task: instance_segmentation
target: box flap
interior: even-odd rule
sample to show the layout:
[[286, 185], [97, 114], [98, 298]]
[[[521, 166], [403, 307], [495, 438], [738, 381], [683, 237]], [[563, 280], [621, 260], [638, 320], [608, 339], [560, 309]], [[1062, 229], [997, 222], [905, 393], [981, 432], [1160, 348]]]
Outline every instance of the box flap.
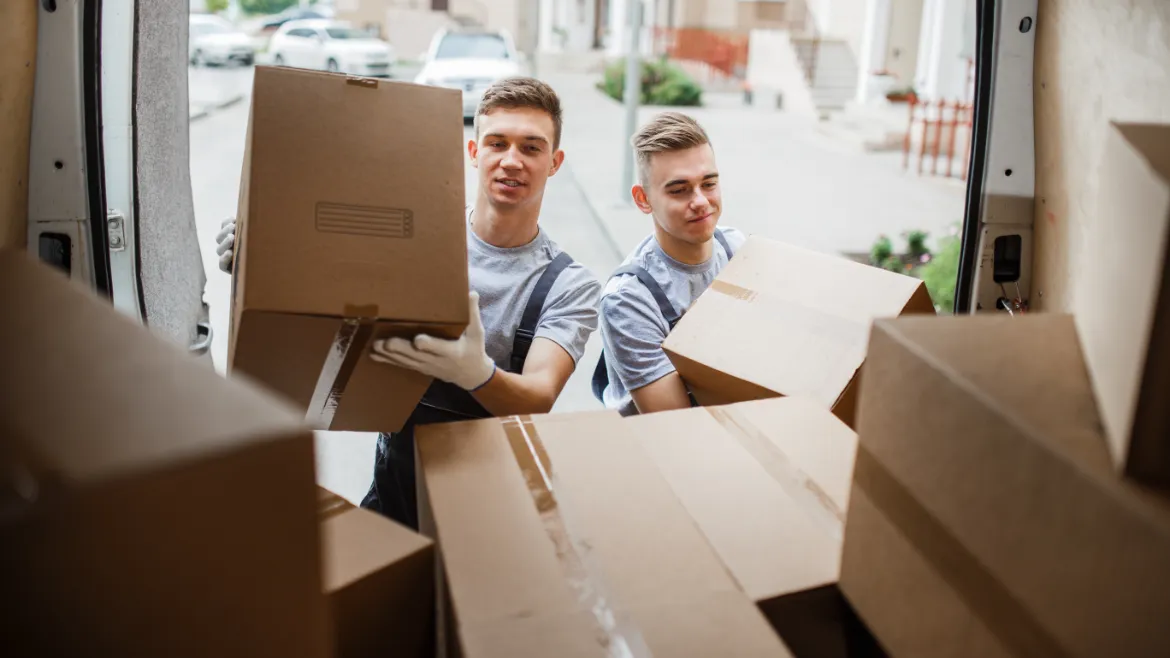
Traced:
[[[782, 656], [789, 654], [730, 576], [647, 455], [622, 432], [623, 420], [613, 412], [541, 416], [422, 427], [418, 435], [419, 452], [458, 622], [477, 642], [463, 647], [468, 656], [539, 656], [535, 645], [577, 648], [574, 652], [557, 655], [606, 655], [624, 645], [634, 655], [703, 655]], [[534, 625], [526, 619], [535, 613], [543, 618], [533, 644], [517, 643], [518, 633], [491, 633], [484, 624], [518, 629]], [[553, 645], [548, 635], [575, 637], [573, 641]], [[553, 614], [561, 625], [555, 633], [549, 630]]]
[[352, 507], [322, 517], [321, 526], [323, 553], [323, 579], [324, 589], [327, 593], [342, 589], [372, 574], [392, 566], [427, 549], [432, 545], [431, 541], [388, 519], [368, 510]]
[[622, 429], [643, 445], [675, 492], [745, 592], [757, 602], [836, 582], [856, 439], [854, 433], [827, 410], [804, 398], [783, 398], [722, 407], [694, 409], [627, 418]]
[[1114, 461], [1120, 469], [1149, 481], [1170, 486], [1170, 407], [1164, 403], [1170, 396], [1170, 125], [1113, 124], [1104, 145], [1098, 206], [1099, 221], [1088, 222], [1083, 244], [1092, 245], [1092, 257], [1077, 265], [1074, 314]]
[[0, 378], [5, 392], [0, 410], [4, 436], [17, 445], [5, 448], [25, 453], [23, 457], [10, 454], [3, 458], [29, 460], [40, 472], [66, 486], [115, 477], [125, 473], [208, 456], [300, 433], [311, 436], [296, 412], [286, 404], [241, 381], [225, 381], [213, 369], [158, 338], [58, 272], [34, 261], [23, 252], [0, 250], [0, 301], [5, 309], [0, 344]]
[[[671, 357], [680, 357], [782, 395], [805, 395], [829, 408], [836, 402], [864, 360], [870, 322], [875, 318], [891, 317], [929, 307], [922, 283], [916, 279], [766, 239], [753, 235], [690, 309], [662, 345]], [[690, 378], [676, 361], [685, 380]], [[712, 388], [696, 381], [701, 388]]]
[[466, 325], [467, 266], [463, 147], [460, 91], [451, 89], [366, 79], [286, 68], [257, 67], [254, 78], [248, 151], [239, 211], [242, 261], [246, 261], [246, 275], [240, 281], [240, 301], [246, 309], [340, 316], [357, 314], [391, 320]]

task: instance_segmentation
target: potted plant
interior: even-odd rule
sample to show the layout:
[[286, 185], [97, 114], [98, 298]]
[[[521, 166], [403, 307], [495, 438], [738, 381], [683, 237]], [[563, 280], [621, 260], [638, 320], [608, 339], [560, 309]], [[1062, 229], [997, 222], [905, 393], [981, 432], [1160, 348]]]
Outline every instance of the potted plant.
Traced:
[[886, 93], [887, 100], [894, 103], [900, 103], [917, 102], [917, 95], [916, 90], [912, 87], [905, 87], [907, 88], [894, 89]]

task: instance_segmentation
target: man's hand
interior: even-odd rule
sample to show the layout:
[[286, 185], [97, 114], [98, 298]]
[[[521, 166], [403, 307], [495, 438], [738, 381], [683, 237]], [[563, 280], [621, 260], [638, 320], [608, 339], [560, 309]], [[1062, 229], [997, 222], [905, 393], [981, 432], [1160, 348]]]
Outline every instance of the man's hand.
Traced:
[[494, 377], [496, 368], [494, 362], [486, 355], [485, 336], [478, 304], [479, 298], [477, 293], [473, 292], [469, 296], [469, 311], [470, 323], [461, 337], [455, 340], [446, 340], [424, 335], [416, 336], [413, 341], [400, 338], [393, 338], [374, 342], [371, 358], [375, 361], [413, 370], [456, 385], [468, 391], [473, 391], [482, 387]]
[[236, 221], [233, 216], [232, 218], [225, 219], [221, 226], [221, 230], [216, 238], [217, 245], [216, 252], [219, 257], [219, 266], [222, 271], [231, 274], [233, 266], [235, 234], [236, 230]]

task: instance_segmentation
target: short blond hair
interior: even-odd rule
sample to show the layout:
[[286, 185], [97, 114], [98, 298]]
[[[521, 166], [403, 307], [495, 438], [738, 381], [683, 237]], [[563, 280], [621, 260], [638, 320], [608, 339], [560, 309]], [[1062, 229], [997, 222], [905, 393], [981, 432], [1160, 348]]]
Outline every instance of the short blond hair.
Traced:
[[665, 112], [656, 116], [635, 133], [631, 141], [635, 154], [642, 185], [647, 184], [649, 164], [652, 156], [659, 153], [678, 151], [709, 144], [709, 139], [706, 132], [696, 120], [689, 116], [678, 112]]
[[561, 104], [558, 96], [551, 86], [539, 80], [529, 77], [518, 76], [503, 79], [492, 84], [485, 92], [478, 106], [475, 118], [477, 139], [479, 132], [479, 117], [486, 115], [497, 109], [508, 109], [527, 108], [539, 110], [549, 115], [554, 123], [554, 133], [553, 148], [558, 149], [562, 131], [562, 115]]

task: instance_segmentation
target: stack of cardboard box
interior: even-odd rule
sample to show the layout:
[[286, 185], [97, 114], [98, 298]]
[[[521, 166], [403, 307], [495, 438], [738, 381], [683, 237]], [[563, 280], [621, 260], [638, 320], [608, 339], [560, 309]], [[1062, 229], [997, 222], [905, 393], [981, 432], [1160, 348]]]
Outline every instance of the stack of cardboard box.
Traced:
[[433, 654], [434, 560], [431, 542], [391, 522], [316, 490], [312, 431], [292, 407], [243, 380], [225, 380], [186, 353], [156, 337], [62, 275], [19, 251], [0, 250], [0, 301], [6, 312], [0, 331], [0, 384], [5, 392], [0, 408], [0, 560], [6, 650], [13, 655], [189, 656], [422, 657]]
[[1075, 318], [1061, 315], [987, 316], [927, 320], [916, 318], [878, 321], [871, 339], [859, 415], [860, 440], [846, 532], [840, 587], [882, 644], [895, 656], [1170, 656], [1170, 504], [1168, 399], [1170, 370], [1170, 272], [1166, 240], [1170, 232], [1170, 126], [1116, 126], [1106, 149], [1100, 211], [1110, 216], [1109, 235], [1092, 236], [1098, 258], [1085, 264], [1082, 306]]
[[363, 359], [376, 339], [425, 333], [454, 339], [467, 325], [468, 280], [460, 92], [456, 90], [283, 68], [256, 68], [237, 223], [229, 354], [230, 372], [246, 374], [293, 402], [317, 429], [393, 432], [401, 427], [431, 382], [426, 376]]

